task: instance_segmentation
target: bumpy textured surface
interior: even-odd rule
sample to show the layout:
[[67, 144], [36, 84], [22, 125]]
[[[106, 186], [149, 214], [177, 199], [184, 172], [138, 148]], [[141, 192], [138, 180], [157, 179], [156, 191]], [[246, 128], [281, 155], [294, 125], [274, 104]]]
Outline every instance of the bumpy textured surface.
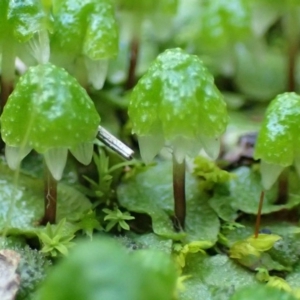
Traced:
[[171, 49], [166, 51], [157, 57], [148, 70], [148, 72], [142, 77], [132, 93], [129, 108], [129, 115], [132, 121], [133, 127], [133, 131], [138, 135], [146, 135], [150, 133], [157, 122], [161, 123], [160, 131], [162, 129], [166, 140], [172, 139], [174, 136], [181, 135], [192, 138], [202, 135], [213, 137], [220, 135], [224, 130], [227, 124], [227, 120], [226, 105], [221, 94], [214, 84], [213, 78], [209, 73], [197, 56], [184, 53], [181, 49]]
[[[203, 147], [205, 147], [203, 139], [211, 138], [216, 139], [225, 129], [227, 124], [228, 118], [226, 110], [226, 105], [221, 94], [214, 84], [213, 78], [204, 66], [200, 59], [194, 55], [190, 55], [177, 48], [168, 50], [159, 55], [156, 60], [152, 63], [147, 72], [139, 81], [132, 93], [128, 112], [132, 122], [133, 132], [140, 137], [140, 144], [142, 156], [145, 151], [152, 152], [148, 157], [154, 157], [158, 150], [153, 145], [163, 144], [163, 140], [172, 147], [174, 151], [181, 154], [178, 156], [187, 155], [193, 155]], [[152, 142], [148, 142], [147, 147], [143, 147], [143, 142], [141, 143], [143, 136], [152, 139]]]
[[282, 166], [288, 166], [292, 164], [296, 153], [300, 146], [300, 138], [299, 134], [300, 130], [300, 96], [293, 92], [291, 93], [284, 93], [279, 95], [272, 101], [267, 110], [257, 141], [254, 155], [256, 159], [261, 159], [270, 164], [274, 164]]
[[18, 41], [23, 42], [29, 40], [35, 32], [39, 31], [47, 26], [47, 19], [46, 14], [42, 6], [41, 1], [37, 0], [15, 1], [10, 0], [8, 1], [3, 0], [0, 9], [2, 12], [4, 18], [3, 22], [6, 22], [4, 27], [7, 31], [10, 27], [15, 37]]
[[60, 147], [70, 148], [85, 142], [91, 142], [95, 138], [100, 119], [93, 103], [85, 91], [74, 78], [69, 75], [66, 71], [51, 64], [43, 64], [29, 69], [20, 79], [13, 92], [9, 98], [1, 117], [1, 134], [3, 139], [7, 145], [16, 147], [27, 146], [34, 149], [38, 152], [42, 153], [51, 148]]
[[78, 0], [66, 0], [56, 3], [54, 14], [55, 22], [54, 29], [55, 33], [52, 40], [53, 42], [54, 50], [61, 51], [65, 53], [72, 53], [76, 55], [82, 53], [94, 60], [109, 58], [117, 54], [118, 50], [118, 35], [116, 22], [114, 17], [114, 13], [111, 1], [107, 0], [88, 0], [84, 1]]
[[201, 17], [201, 43], [205, 46], [209, 46], [213, 48], [217, 46], [224, 46], [227, 44], [237, 40], [243, 40], [249, 34], [251, 25], [250, 12], [250, 8], [246, 0], [233, 0], [229, 1], [225, 0], [215, 0], [213, 1], [204, 1], [202, 9], [203, 13]]

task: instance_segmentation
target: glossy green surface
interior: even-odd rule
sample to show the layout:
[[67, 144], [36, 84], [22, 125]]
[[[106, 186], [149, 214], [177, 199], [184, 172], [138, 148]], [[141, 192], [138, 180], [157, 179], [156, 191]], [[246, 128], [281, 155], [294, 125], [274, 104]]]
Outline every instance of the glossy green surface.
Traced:
[[267, 110], [256, 144], [254, 155], [256, 159], [261, 159], [270, 164], [274, 164], [282, 166], [288, 166], [293, 163], [295, 155], [299, 152], [300, 144], [300, 96], [292, 92], [290, 93], [284, 93], [277, 96], [270, 104]]
[[76, 146], [84, 142], [92, 142], [95, 137], [100, 120], [99, 116], [92, 101], [88, 96], [86, 92], [78, 83], [74, 78], [69, 75], [66, 71], [51, 64], [45, 64], [32, 67], [20, 78], [4, 109], [1, 119], [1, 131], [2, 137], [7, 145], [16, 147], [27, 146], [34, 149], [38, 152], [42, 153], [51, 148], [68, 148]]
[[13, 31], [15, 36], [18, 41], [25, 41], [32, 37], [34, 33], [42, 29], [46, 24], [46, 15], [44, 11], [40, 0], [29, 0], [24, 1], [9, 1], [8, 12], [8, 17], [9, 23], [11, 23], [13, 27]]
[[54, 7], [54, 30], [55, 32], [52, 39], [52, 44], [54, 51], [61, 51], [65, 53], [77, 55], [82, 53], [94, 60], [105, 59], [116, 55], [118, 51], [118, 35], [116, 21], [115, 21], [113, 8], [110, 0], [89, 0], [85, 1], [77, 0], [64, 0], [56, 3]]
[[249, 3], [244, 0], [234, 0], [230, 1], [224, 0], [215, 0], [213, 1], [203, 1], [202, 8], [203, 14], [201, 17], [201, 43], [206, 47], [214, 48], [218, 46], [224, 46], [238, 40], [242, 40], [249, 35], [251, 23], [250, 18], [250, 10]]
[[167, 50], [158, 56], [156, 60], [151, 64], [147, 72], [139, 81], [132, 93], [129, 108], [129, 115], [132, 122], [133, 132], [140, 136], [149, 135], [156, 135], [162, 132], [166, 141], [170, 141], [178, 136], [191, 139], [197, 139], [201, 135], [212, 137], [218, 136], [225, 130], [228, 119], [226, 109], [226, 105], [221, 94], [214, 84], [213, 78], [204, 66], [200, 59], [194, 55], [190, 55], [177, 48], [175, 49]]

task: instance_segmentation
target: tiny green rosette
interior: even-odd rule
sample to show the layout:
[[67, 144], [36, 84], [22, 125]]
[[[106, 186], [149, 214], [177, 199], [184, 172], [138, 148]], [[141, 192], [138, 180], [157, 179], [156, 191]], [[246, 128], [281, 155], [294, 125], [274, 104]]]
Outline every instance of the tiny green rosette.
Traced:
[[209, 156], [215, 159], [219, 151], [219, 136], [225, 131], [228, 120], [225, 101], [214, 83], [213, 77], [204, 66], [201, 60], [195, 55], [186, 54], [183, 50], [178, 48], [167, 50], [158, 56], [133, 90], [131, 95], [128, 112], [132, 123], [133, 130], [138, 136], [142, 159], [149, 163], [164, 145], [171, 146], [178, 161], [182, 161], [186, 155], [195, 156], [203, 148]]
[[268, 108], [260, 131], [256, 143], [254, 157], [256, 159], [261, 159], [261, 165], [262, 181], [264, 188], [269, 189], [274, 183], [284, 168], [293, 164], [294, 162], [298, 172], [300, 172], [300, 119], [300, 96], [293, 92], [288, 92], [279, 95], [271, 102]]
[[[16, 168], [23, 157], [27, 155], [30, 150], [33, 149], [40, 153], [44, 154], [46, 161], [55, 163], [61, 159], [60, 165], [64, 166], [66, 162], [67, 152], [69, 148], [73, 155], [81, 162], [86, 164], [90, 162], [92, 154], [93, 141], [96, 135], [100, 120], [99, 116], [92, 101], [88, 96], [85, 90], [80, 86], [76, 80], [63, 69], [49, 63], [29, 68], [27, 72], [20, 78], [13, 92], [10, 96], [1, 117], [1, 131], [2, 137], [6, 145], [6, 154], [8, 162], [11, 168]], [[52, 173], [56, 179], [61, 177], [63, 166], [56, 175]], [[52, 167], [48, 165], [51, 172]]]

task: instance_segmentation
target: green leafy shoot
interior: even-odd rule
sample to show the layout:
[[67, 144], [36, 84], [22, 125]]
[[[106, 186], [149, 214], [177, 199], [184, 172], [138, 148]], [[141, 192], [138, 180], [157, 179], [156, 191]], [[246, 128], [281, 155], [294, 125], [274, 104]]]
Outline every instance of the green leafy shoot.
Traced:
[[239, 223], [235, 222], [225, 222], [221, 227], [223, 228], [221, 229], [235, 230], [239, 228], [244, 228], [245, 226]]
[[248, 255], [253, 255], [259, 257], [261, 252], [264, 252], [269, 250], [273, 247], [274, 243], [280, 239], [281, 239], [281, 237], [277, 235], [271, 234], [260, 234], [257, 239], [252, 236], [246, 239], [241, 241], [237, 241], [237, 242], [233, 244], [230, 250], [230, 257], [233, 258], [240, 259]]
[[224, 230], [227, 231], [233, 231], [240, 228], [244, 228], [245, 226], [239, 223], [235, 222], [226, 222], [220, 226], [222, 230], [218, 233], [218, 242], [221, 244], [227, 246], [225, 247], [229, 247], [229, 242], [226, 236], [227, 235], [224, 235], [222, 231]]
[[107, 208], [103, 209], [103, 212], [107, 215], [104, 217], [104, 221], [108, 221], [107, 222], [105, 229], [107, 232], [111, 230], [113, 227], [117, 226], [117, 230], [120, 231], [123, 229], [124, 230], [129, 230], [130, 228], [126, 221], [132, 220], [134, 219], [133, 215], [132, 217], [129, 212], [123, 212], [116, 207], [115, 206], [114, 210], [111, 210]]
[[270, 250], [273, 246], [275, 242], [281, 239], [281, 237], [277, 235], [273, 234], [259, 234], [257, 238], [256, 238], [253, 236], [249, 237], [246, 241], [248, 241], [251, 246], [252, 246], [259, 251], [263, 252], [266, 251]]
[[41, 252], [49, 255], [55, 257], [61, 254], [66, 256], [68, 253], [68, 249], [74, 245], [71, 241], [75, 236], [73, 231], [67, 233], [66, 226], [66, 219], [62, 219], [57, 225], [52, 225], [48, 223], [45, 228], [41, 230], [38, 234], [42, 247]]
[[77, 224], [79, 229], [83, 231], [84, 235], [85, 233], [92, 241], [94, 229], [95, 230], [99, 231], [103, 230], [103, 228], [101, 224], [97, 218], [96, 214], [94, 210], [90, 210], [85, 213], [82, 216], [80, 220]]
[[255, 270], [260, 267], [271, 269], [281, 270], [285, 268], [281, 265], [272, 260], [272, 259], [267, 252], [269, 250], [274, 246], [275, 242], [281, 239], [281, 237], [277, 235], [273, 234], [261, 234], [256, 238], [253, 236], [251, 236], [247, 239], [235, 242], [232, 246], [229, 251], [230, 257], [237, 260], [240, 264], [245, 266], [251, 269], [251, 270]]
[[184, 246], [178, 243], [174, 245], [175, 257], [175, 259], [178, 265], [181, 270], [185, 267], [186, 263], [186, 256], [190, 253], [197, 253], [199, 252], [203, 254], [207, 254], [204, 250], [212, 247], [214, 245], [209, 241], [194, 241], [185, 245]]
[[268, 270], [265, 268], [257, 268], [256, 271], [257, 271], [256, 275], [256, 279], [261, 282], [268, 282], [270, 278], [270, 276]]
[[231, 179], [236, 177], [235, 174], [227, 172], [227, 171], [221, 169], [212, 161], [206, 158], [201, 156], [197, 156], [194, 161], [194, 175], [198, 177], [202, 180], [201, 183], [201, 188], [208, 190], [212, 189], [215, 184], [218, 183], [223, 183], [230, 180]]
[[290, 286], [287, 282], [287, 281], [280, 277], [276, 276], [270, 276], [268, 281], [267, 286], [273, 287], [278, 289], [283, 290], [287, 292], [292, 292], [292, 288]]
[[282, 290], [292, 294], [298, 298], [299, 298], [298, 291], [297, 289], [292, 289], [292, 288], [286, 280], [280, 277], [276, 276], [270, 276], [268, 270], [267, 270], [263, 268], [257, 268], [257, 272], [256, 277], [260, 282], [266, 282], [268, 287], [269, 286], [280, 290]]
[[103, 152], [99, 146], [99, 154], [93, 153], [93, 160], [96, 166], [98, 175], [98, 182], [95, 181], [87, 176], [83, 176], [85, 180], [86, 180], [91, 184], [90, 189], [85, 189], [87, 188], [82, 187], [83, 191], [87, 196], [94, 197], [99, 199], [97, 205], [104, 202], [109, 203], [109, 201], [112, 196], [113, 191], [112, 186], [112, 182], [113, 178], [112, 173], [117, 170], [125, 167], [129, 165], [136, 164], [136, 161], [128, 161], [119, 163], [110, 167], [109, 157]]
[[99, 148], [99, 154], [98, 156], [95, 152], [93, 155], [93, 160], [96, 166], [98, 175], [98, 182], [95, 181], [88, 177], [84, 175], [84, 179], [88, 181], [91, 185], [91, 189], [90, 189], [84, 192], [89, 196], [94, 197], [102, 199], [106, 199], [110, 197], [111, 189], [112, 176], [108, 173], [109, 165], [109, 160], [108, 156], [105, 155], [104, 152], [101, 153]]

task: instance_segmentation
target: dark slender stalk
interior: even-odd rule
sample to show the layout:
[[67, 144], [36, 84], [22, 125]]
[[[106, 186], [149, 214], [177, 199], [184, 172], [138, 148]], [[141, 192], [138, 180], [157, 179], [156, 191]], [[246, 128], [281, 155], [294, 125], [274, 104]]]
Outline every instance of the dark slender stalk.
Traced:
[[53, 177], [45, 163], [45, 168], [44, 189], [44, 214], [43, 218], [41, 222], [42, 225], [46, 225], [47, 223], [54, 224], [56, 220], [56, 216], [57, 196], [57, 182]]
[[299, 44], [299, 40], [298, 17], [298, 10], [292, 7], [291, 6], [288, 10], [286, 18], [285, 27], [285, 34], [287, 39], [288, 49], [287, 75], [287, 90], [290, 91], [295, 91], [296, 85], [296, 74], [295, 72], [297, 60], [297, 56]]
[[6, 41], [2, 46], [2, 53], [1, 68], [2, 72], [1, 77], [1, 90], [0, 99], [1, 111], [2, 111], [7, 101], [7, 100], [13, 89], [14, 82], [15, 76], [15, 46], [14, 41], [12, 37], [7, 36]]
[[260, 197], [259, 205], [257, 215], [255, 227], [254, 237], [257, 238], [259, 234], [259, 230], [261, 221], [261, 213], [263, 204], [264, 196], [264, 191], [262, 191]]
[[276, 202], [277, 205], [282, 204], [286, 204], [288, 200], [288, 190], [289, 186], [288, 181], [288, 169], [285, 169], [280, 175], [278, 181], [278, 194]]
[[173, 156], [173, 183], [174, 205], [174, 210], [175, 214], [174, 223], [176, 230], [180, 230], [184, 229], [185, 225], [186, 209], [185, 186], [185, 161], [184, 159], [182, 163], [178, 163], [176, 159], [174, 153]]
[[3, 78], [2, 76], [1, 85], [1, 101], [1, 111], [3, 111], [3, 109], [6, 103], [9, 96], [13, 90], [13, 81], [8, 80], [8, 81]]
[[139, 49], [139, 42], [137, 38], [133, 38], [132, 42], [131, 40], [130, 51], [130, 59], [128, 71], [127, 80], [125, 85], [125, 89], [128, 90], [132, 89], [134, 86], [136, 82], [136, 70], [138, 57]]

